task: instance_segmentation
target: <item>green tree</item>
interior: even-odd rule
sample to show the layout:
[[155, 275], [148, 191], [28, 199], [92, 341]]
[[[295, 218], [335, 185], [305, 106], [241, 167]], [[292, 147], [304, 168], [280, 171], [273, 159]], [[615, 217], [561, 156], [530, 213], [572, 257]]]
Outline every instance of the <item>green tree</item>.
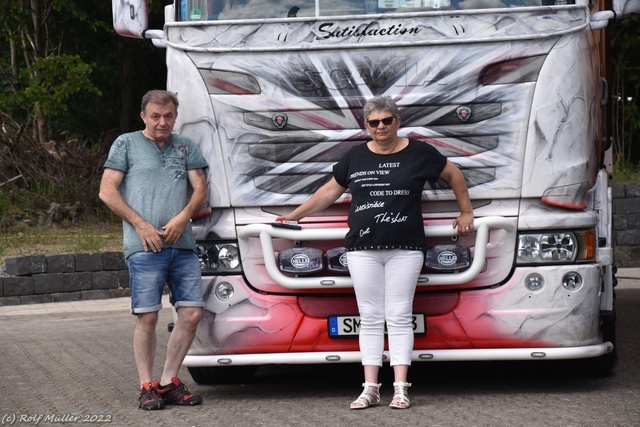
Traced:
[[613, 22], [611, 30], [612, 62], [613, 66], [612, 97], [614, 152], [617, 164], [627, 167], [640, 165], [640, 142], [638, 138], [640, 134], [640, 112], [638, 108], [640, 100], [640, 54], [640, 15], [632, 18]]
[[67, 110], [67, 102], [70, 97], [78, 92], [85, 91], [99, 95], [101, 93], [90, 80], [91, 67], [83, 61], [80, 56], [66, 53], [62, 50], [64, 31], [54, 19], [59, 15], [69, 14], [79, 20], [86, 19], [86, 15], [71, 1], [51, 0], [13, 0], [5, 3], [0, 24], [4, 30], [1, 34], [11, 53], [8, 61], [4, 58], [0, 65], [0, 74], [8, 84], [0, 100], [0, 105], [17, 125], [26, 128], [33, 124], [34, 135], [41, 144], [49, 141], [49, 120], [56, 117], [59, 113]]
[[[166, 79], [163, 49], [156, 48], [147, 40], [126, 39], [117, 35], [112, 27], [111, 5], [109, 1], [85, 2], [74, 0], [0, 0], [0, 228], [14, 209], [20, 216], [38, 219], [53, 204], [82, 202], [85, 210], [98, 210], [103, 207], [96, 195], [106, 151], [117, 135], [140, 127], [139, 110], [140, 98], [146, 90], [164, 87]], [[163, 3], [150, 1], [155, 17], [162, 15]]]
[[[128, 39], [118, 36], [112, 28], [111, 4], [107, 1], [87, 2], [72, 0], [0, 0], [0, 98], [0, 119], [13, 129], [29, 132], [29, 136], [41, 142], [59, 139], [61, 134], [68, 134], [97, 143], [101, 138], [112, 139], [115, 134], [139, 127], [139, 101], [145, 90], [164, 87], [166, 79], [163, 49], [156, 48], [147, 40]], [[149, 2], [154, 28], [161, 28], [164, 3], [158, 0]]]

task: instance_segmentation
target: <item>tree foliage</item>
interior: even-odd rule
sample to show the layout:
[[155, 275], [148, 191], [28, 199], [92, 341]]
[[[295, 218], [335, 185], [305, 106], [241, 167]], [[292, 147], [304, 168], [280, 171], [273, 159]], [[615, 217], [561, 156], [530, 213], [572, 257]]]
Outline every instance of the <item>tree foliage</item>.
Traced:
[[16, 98], [19, 104], [24, 106], [40, 104], [40, 111], [46, 116], [53, 119], [62, 113], [68, 111], [68, 101], [74, 94], [83, 91], [100, 97], [101, 93], [92, 82], [89, 77], [92, 68], [77, 55], [62, 54], [38, 59], [30, 68], [22, 70], [21, 76], [24, 83], [16, 93]]
[[[57, 112], [65, 110], [70, 97], [77, 92], [86, 91], [100, 95], [99, 91], [93, 84], [89, 77], [91, 69], [77, 54], [68, 54], [63, 51], [63, 39], [65, 32], [57, 15], [70, 16], [81, 21], [83, 15], [72, 2], [57, 0], [15, 0], [6, 3], [6, 9], [1, 22], [4, 29], [2, 36], [11, 53], [8, 59], [3, 58], [1, 71], [3, 76], [10, 84], [9, 90], [3, 91], [3, 96], [0, 100], [0, 105], [13, 107], [9, 112], [17, 122], [24, 126], [36, 125], [38, 141], [42, 143], [49, 141], [49, 119], [54, 118]], [[12, 97], [11, 103], [7, 102], [6, 96]]]
[[640, 15], [632, 18], [614, 22], [611, 29], [612, 39], [611, 43], [612, 47], [613, 76], [612, 87], [613, 130], [614, 150], [617, 163], [626, 166], [638, 166], [640, 162], [640, 115], [638, 106], [640, 102], [640, 45]]
[[[74, 203], [81, 201], [86, 210], [97, 211], [103, 207], [96, 197], [102, 162], [113, 139], [120, 133], [140, 128], [139, 104], [142, 93], [153, 88], [164, 88], [166, 79], [164, 50], [156, 48], [147, 40], [126, 39], [115, 34], [112, 28], [111, 5], [109, 1], [87, 2], [76, 0], [0, 0], [0, 226], [14, 218], [32, 217], [38, 220], [52, 203]], [[158, 1], [149, 1], [154, 16], [162, 16], [163, 5]]]

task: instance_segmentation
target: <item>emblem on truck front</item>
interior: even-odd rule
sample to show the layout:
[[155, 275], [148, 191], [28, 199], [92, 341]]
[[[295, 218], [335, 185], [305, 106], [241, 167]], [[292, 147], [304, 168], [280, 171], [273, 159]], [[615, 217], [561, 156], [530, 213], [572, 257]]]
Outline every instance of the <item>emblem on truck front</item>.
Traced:
[[465, 106], [461, 106], [456, 109], [456, 113], [459, 119], [464, 122], [468, 121], [470, 117], [472, 112], [470, 107]]
[[272, 120], [275, 126], [279, 129], [280, 129], [284, 128], [287, 123], [288, 119], [287, 115], [283, 113], [277, 113], [272, 116]]

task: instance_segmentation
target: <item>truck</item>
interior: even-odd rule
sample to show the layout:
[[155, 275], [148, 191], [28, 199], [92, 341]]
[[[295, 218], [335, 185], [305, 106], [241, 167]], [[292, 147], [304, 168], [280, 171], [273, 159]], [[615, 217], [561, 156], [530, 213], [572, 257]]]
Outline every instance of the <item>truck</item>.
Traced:
[[476, 232], [462, 238], [450, 224], [459, 213], [453, 193], [444, 181], [426, 184], [421, 195], [427, 249], [414, 300], [414, 345], [412, 362], [561, 360], [586, 366], [590, 374], [609, 374], [616, 365], [615, 325], [616, 319], [610, 180], [611, 159], [608, 22], [640, 13], [639, 0], [176, 0], [164, 7], [164, 28], [150, 29], [146, 0], [112, 0], [113, 25], [119, 35], [146, 39], [166, 50], [167, 89], [178, 94], [180, 108], [176, 130], [197, 142], [208, 162], [209, 206], [192, 219], [202, 273], [204, 312], [184, 365], [198, 384], [247, 380], [263, 365], [359, 363], [359, 317], [343, 244], [351, 198], [348, 192], [326, 209], [285, 228], [272, 225], [276, 217], [295, 209], [331, 178], [332, 167], [347, 149], [368, 140], [361, 108], [374, 95], [390, 96], [397, 103], [403, 123], [398, 134], [432, 145], [462, 170], [469, 188]]

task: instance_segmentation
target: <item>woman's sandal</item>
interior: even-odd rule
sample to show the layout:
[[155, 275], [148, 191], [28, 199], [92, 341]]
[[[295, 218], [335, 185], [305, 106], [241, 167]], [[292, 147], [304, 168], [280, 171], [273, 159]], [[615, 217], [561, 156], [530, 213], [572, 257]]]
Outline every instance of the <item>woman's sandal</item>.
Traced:
[[393, 408], [401, 409], [405, 409], [410, 407], [410, 401], [408, 395], [408, 388], [411, 387], [411, 383], [403, 382], [393, 382], [394, 390], [394, 395], [392, 400], [389, 406]]
[[358, 398], [350, 404], [350, 409], [364, 409], [370, 406], [375, 406], [379, 404], [380, 400], [380, 396], [379, 389], [382, 384], [366, 382], [362, 384], [364, 389]]

